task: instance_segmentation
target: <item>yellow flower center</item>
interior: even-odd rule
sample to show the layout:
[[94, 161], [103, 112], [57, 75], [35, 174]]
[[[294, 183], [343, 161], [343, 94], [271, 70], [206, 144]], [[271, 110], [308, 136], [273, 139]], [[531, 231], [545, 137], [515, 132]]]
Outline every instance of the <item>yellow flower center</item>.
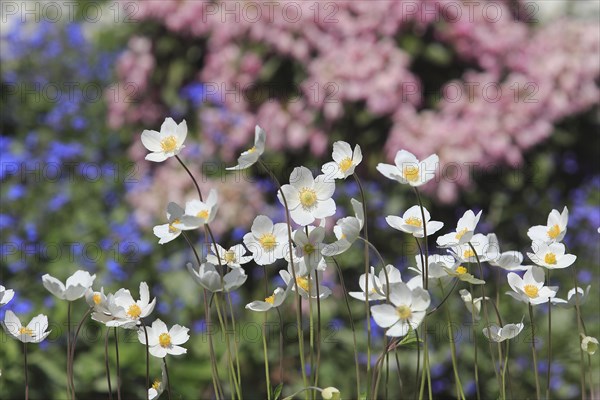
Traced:
[[465, 228], [460, 231], [456, 233], [456, 239], [459, 240], [469, 231], [467, 230], [469, 229]]
[[403, 167], [403, 172], [404, 178], [410, 182], [416, 182], [419, 178], [419, 170], [418, 166], [414, 165], [411, 165]]
[[132, 304], [128, 309], [127, 314], [128, 315], [132, 318], [135, 319], [140, 317], [142, 311], [140, 307], [136, 304]]
[[352, 159], [348, 157], [346, 157], [339, 163], [339, 167], [341, 171], [345, 173], [352, 165]]
[[556, 239], [559, 235], [561, 232], [560, 227], [556, 224], [555, 223], [547, 232], [548, 236], [552, 239]]
[[254, 146], [246, 151], [248, 152], [246, 153], [252, 153], [256, 151], [256, 147]]
[[261, 236], [259, 240], [259, 243], [264, 250], [269, 251], [273, 250], [277, 244], [276, 237], [271, 233], [266, 233]]
[[152, 388], [158, 391], [159, 388], [161, 384], [161, 381], [157, 379], [153, 382], [152, 387]]
[[94, 293], [93, 298], [93, 302], [97, 305], [101, 303], [102, 299], [101, 295], [98, 293]]
[[296, 280], [297, 285], [305, 291], [308, 292], [309, 290], [309, 283], [308, 278], [304, 277], [297, 277]]
[[178, 231], [180, 230], [172, 225], [176, 224], [180, 224], [182, 222], [178, 219], [174, 219], [169, 225], [169, 231], [170, 233], [174, 233]]
[[269, 304], [273, 305], [275, 300], [275, 296], [274, 294], [270, 296], [266, 298], [265, 297], [265, 302], [269, 303]]
[[199, 212], [195, 215], [199, 218], [203, 218], [201, 219], [207, 220], [209, 215], [209, 214], [208, 210], [203, 210]]
[[175, 137], [171, 135], [161, 140], [160, 145], [164, 152], [171, 152], [175, 150], [177, 146], [177, 141]]
[[473, 257], [475, 257], [475, 254], [472, 249], [468, 249], [464, 251], [463, 256], [466, 259]]
[[32, 329], [24, 326], [19, 329], [18, 333], [21, 334], [32, 336], [33, 334], [33, 333]]
[[416, 227], [422, 227], [422, 222], [420, 218], [416, 217], [410, 217], [405, 220], [405, 222], [408, 226], [409, 225]]
[[546, 254], [544, 258], [544, 262], [547, 264], [551, 264], [553, 265], [557, 263], [557, 261], [555, 253], [550, 252]]
[[403, 320], [407, 320], [412, 316], [412, 312], [410, 308], [410, 307], [403, 305], [396, 307], [397, 315]]
[[467, 269], [463, 266], [459, 266], [458, 268], [457, 266], [456, 273], [460, 275], [467, 273]]
[[167, 333], [163, 333], [159, 335], [159, 343], [161, 347], [166, 348], [170, 346], [171, 344], [171, 336]]
[[313, 253], [315, 250], [314, 246], [310, 243], [308, 243], [304, 245], [303, 249], [305, 253], [309, 255]]
[[536, 285], [527, 284], [529, 285], [525, 285], [523, 290], [527, 296], [531, 298], [535, 298], [539, 296], [538, 295], [539, 290]]
[[300, 192], [299, 197], [300, 202], [304, 208], [310, 208], [315, 204], [317, 200], [317, 196], [315, 191], [312, 189], [307, 188], [303, 188]]
[[224, 261], [225, 259], [226, 263], [230, 263], [236, 261], [236, 256], [234, 251], [230, 250], [229, 250], [224, 253]]

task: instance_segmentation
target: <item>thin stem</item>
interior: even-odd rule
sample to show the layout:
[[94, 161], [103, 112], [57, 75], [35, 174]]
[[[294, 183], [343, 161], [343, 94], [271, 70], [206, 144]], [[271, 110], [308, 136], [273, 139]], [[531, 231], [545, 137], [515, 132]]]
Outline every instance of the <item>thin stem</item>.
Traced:
[[[472, 295], [471, 298], [472, 313], [471, 314], [471, 322], [473, 339], [474, 355], [474, 375], [476, 387], [476, 392], [477, 400], [481, 399], [480, 387], [479, 382], [478, 359], [478, 352], [477, 339], [476, 341], [477, 336], [475, 328], [475, 312], [474, 314], [475, 309], [473, 295], [474, 291], [473, 290], [473, 286], [470, 282], [470, 291]], [[483, 298], [482, 301], [486, 301]]]
[[[551, 298], [548, 298], [548, 349], [547, 372], [547, 380], [546, 395], [546, 399], [549, 400], [550, 398], [550, 387], [551, 371], [552, 349], [552, 336], [551, 332], [552, 328], [552, 320], [551, 311], [552, 307]], [[547, 273], [547, 284], [550, 285], [550, 271], [548, 268]]]
[[[465, 397], [459, 375], [457, 366], [456, 355], [456, 348], [454, 340], [453, 329], [453, 324], [450, 311], [448, 307], [446, 309], [447, 319], [449, 338], [451, 349], [451, 356], [456, 388], [457, 398], [465, 399]], [[443, 286], [440, 278], [439, 283], [442, 293], [442, 297], [444, 294]]]
[[69, 398], [74, 398], [74, 395], [71, 386], [72, 379], [71, 374], [70, 358], [71, 350], [71, 301], [67, 301], [67, 356], [66, 360], [67, 378], [67, 392]]
[[171, 400], [172, 393], [171, 386], [171, 380], [169, 374], [167, 362], [167, 358], [166, 355], [163, 359], [163, 363], [165, 368], [165, 372], [167, 383], [168, 399]]
[[221, 310], [221, 304], [218, 293], [214, 293], [215, 305], [220, 325], [221, 331], [224, 332], [227, 351], [227, 355], [229, 371], [230, 379], [232, 379], [232, 385], [239, 399], [241, 399], [239, 387], [234, 369], [230, 351], [229, 335], [227, 329]]
[[232, 306], [232, 301], [231, 297], [230, 292], [227, 292], [227, 299], [231, 316], [232, 325], [232, 329], [234, 333], [233, 341], [234, 347], [236, 367], [237, 378], [239, 386], [240, 392], [240, 396], [242, 396], [241, 373], [238, 348], [236, 337], [236, 325], [233, 307]]
[[423, 231], [424, 237], [423, 236], [424, 250], [425, 263], [423, 266], [424, 271], [424, 275], [426, 278], [423, 283], [424, 283], [424, 289], [427, 290], [428, 288], [428, 249], [426, 221], [425, 216], [424, 209], [418, 188], [414, 186], [414, 189], [420, 209], [422, 218]]
[[318, 387], [319, 371], [321, 351], [321, 347], [320, 343], [321, 339], [321, 313], [320, 300], [319, 285], [318, 274], [315, 269], [315, 283], [316, 287], [317, 307], [317, 330], [316, 339], [317, 353], [315, 371], [315, 376], [314, 385]]
[[119, 355], [118, 342], [118, 338], [117, 327], [114, 327], [115, 349], [116, 358], [117, 378], [117, 396], [118, 400], [121, 400], [121, 377], [120, 368]]
[[75, 392], [73, 368], [74, 364], [74, 357], [78, 336], [83, 324], [87, 318], [94, 309], [90, 307], [84, 315], [78, 325], [75, 332], [71, 345], [71, 349], [69, 357], [70, 359], [70, 378], [71, 378], [70, 382], [72, 393], [73, 399], [75, 399]]
[[278, 306], [276, 309], [278, 315], [279, 321], [279, 383], [282, 384], [283, 382], [283, 328], [283, 322], [281, 314], [281, 313]]
[[23, 342], [24, 363], [25, 383], [25, 400], [29, 400], [29, 388], [28, 371], [27, 350], [27, 343]]
[[375, 252], [381, 263], [383, 268], [385, 269], [386, 264], [382, 256], [376, 247], [370, 242], [366, 239], [360, 236], [357, 238], [361, 240], [367, 245]]
[[[448, 293], [437, 306], [427, 313], [427, 315], [431, 315], [432, 314], [441, 308], [450, 296], [456, 287], [459, 281], [460, 280], [456, 279], [452, 287]], [[442, 286], [440, 281], [440, 287]], [[443, 287], [442, 290], [443, 292]]]
[[108, 342], [110, 331], [110, 327], [107, 327], [105, 338], [105, 364], [107, 379], [109, 398], [111, 400], [113, 399], [112, 388], [110, 374], [109, 360], [108, 349]]
[[201, 191], [197, 182], [193, 175], [186, 165], [183, 162], [178, 155], [175, 155], [175, 157], [186, 171], [192, 180], [197, 190], [200, 200], [201, 201], [203, 201], [203, 197], [201, 193]]
[[536, 400], [540, 400], [540, 387], [538, 373], [537, 357], [536, 353], [535, 344], [535, 330], [533, 314], [533, 309], [531, 304], [529, 304], [529, 313], [532, 332], [532, 339], [531, 344], [533, 360], [534, 368], [535, 379], [536, 389]]
[[509, 346], [510, 340], [507, 340], [506, 343], [505, 359], [502, 371], [502, 396], [503, 400], [507, 399], [506, 398], [506, 394], [505, 379], [507, 368], [508, 362]]
[[416, 345], [417, 352], [415, 380], [415, 400], [419, 395], [420, 397], [419, 389], [418, 391], [420, 376], [420, 359], [421, 361], [420, 352], [420, 342], [419, 338], [418, 331], [416, 328], [414, 331], [416, 339], [416, 341], [417, 347]]
[[264, 313], [263, 335], [262, 336], [263, 348], [263, 352], [265, 372], [266, 385], [267, 393], [267, 400], [271, 400], [271, 392], [270, 375], [269, 370], [268, 351], [267, 347], [266, 334], [267, 324], [268, 320], [267, 313]]
[[145, 344], [146, 354], [146, 388], [150, 388], [149, 369], [149, 343], [147, 329], [146, 325], [143, 322], [142, 326], [144, 331], [145, 340], [146, 346]]

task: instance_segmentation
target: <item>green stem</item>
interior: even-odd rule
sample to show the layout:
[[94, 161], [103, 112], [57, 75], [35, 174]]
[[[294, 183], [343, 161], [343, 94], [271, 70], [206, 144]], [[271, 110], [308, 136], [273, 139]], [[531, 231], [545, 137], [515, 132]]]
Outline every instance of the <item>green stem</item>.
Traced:
[[240, 391], [231, 355], [230, 348], [229, 335], [227, 327], [221, 310], [222, 306], [220, 299], [219, 293], [214, 293], [215, 305], [217, 312], [218, 317], [221, 331], [224, 332], [225, 338], [225, 343], [227, 350], [227, 357], [229, 372], [230, 379], [232, 380], [232, 385], [238, 398], [241, 399]]
[[144, 330], [145, 339], [146, 347], [145, 345], [146, 353], [146, 388], [150, 388], [149, 369], [149, 342], [146, 324], [142, 323], [143, 330]]
[[[546, 399], [549, 400], [550, 398], [551, 361], [552, 359], [552, 336], [551, 332], [552, 328], [552, 314], [551, 316], [552, 307], [551, 298], [548, 298], [548, 349], [547, 372], [547, 380], [546, 395]], [[550, 271], [548, 268], [547, 273], [547, 285], [550, 285]]]
[[316, 270], [314, 271], [315, 275], [316, 294], [317, 300], [316, 298], [317, 309], [317, 323], [316, 344], [317, 352], [315, 370], [315, 375], [314, 386], [318, 387], [319, 371], [321, 352], [321, 344], [320, 346], [321, 338], [321, 313], [320, 300], [319, 285], [318, 274]]
[[111, 381], [110, 372], [109, 362], [108, 347], [108, 341], [110, 332], [110, 328], [108, 326], [107, 328], [105, 338], [105, 365], [107, 380], [108, 389], [109, 395], [109, 399], [112, 400], [113, 398]]
[[70, 361], [71, 347], [71, 302], [67, 300], [67, 356], [66, 360], [67, 384], [67, 392], [68, 398], [75, 399], [71, 388], [71, 382], [72, 382]]
[[270, 376], [269, 369], [268, 354], [266, 336], [267, 323], [268, 321], [267, 313], [264, 313], [263, 335], [262, 336], [263, 348], [263, 352], [265, 372], [266, 385], [267, 393], [267, 400], [271, 400], [271, 391]]
[[534, 368], [535, 379], [536, 389], [536, 400], [540, 400], [540, 388], [538, 372], [537, 358], [535, 346], [535, 330], [533, 313], [533, 309], [531, 303], [529, 303], [529, 313], [532, 332], [532, 339], [531, 344], [533, 360]]
[[502, 399], [505, 400], [506, 398], [506, 390], [505, 379], [507, 368], [508, 362], [509, 346], [510, 340], [506, 340], [506, 347], [504, 363], [502, 371]]
[[177, 154], [175, 157], [179, 162], [188, 174], [192, 180], [197, 190], [200, 200], [201, 201], [203, 202], [203, 197], [201, 193], [201, 191], [198, 184], [196, 180], [191, 172], [183, 162]]
[[118, 338], [117, 327], [114, 327], [114, 332], [113, 330], [115, 341], [115, 352], [116, 358], [117, 380], [117, 396], [118, 400], [121, 400], [121, 377], [120, 368], [119, 355], [118, 342]]
[[168, 399], [171, 400], [172, 393], [171, 386], [171, 380], [169, 374], [167, 362], [167, 357], [166, 355], [163, 359], [163, 363], [165, 368], [165, 372], [167, 383]]
[[75, 391], [73, 370], [75, 349], [78, 337], [80, 330], [83, 324], [87, 318], [93, 310], [93, 308], [89, 308], [80, 321], [76, 329], [75, 334], [71, 343], [71, 349], [69, 357], [70, 361], [70, 384], [72, 392], [73, 398], [75, 400]]
[[[476, 387], [476, 392], [477, 400], [481, 399], [480, 387], [479, 382], [478, 360], [478, 356], [477, 335], [475, 328], [475, 309], [473, 295], [474, 295], [473, 286], [470, 282], [471, 300], [472, 311], [471, 316], [473, 341], [474, 349], [474, 375]], [[483, 298], [482, 301], [486, 301]]]
[[[455, 378], [455, 382], [457, 397], [464, 400], [465, 397], [460, 379], [457, 367], [456, 354], [456, 348], [454, 340], [453, 330], [452, 325], [453, 324], [450, 311], [448, 307], [446, 307], [447, 322], [448, 328], [449, 338], [451, 349], [451, 355], [453, 370]], [[439, 283], [442, 292], [442, 296], [444, 296], [444, 292], [442, 283], [440, 278]]]
[[236, 324], [234, 312], [232, 305], [232, 302], [230, 293], [228, 291], [227, 295], [227, 299], [229, 310], [231, 315], [232, 329], [234, 333], [233, 339], [235, 356], [237, 378], [239, 386], [240, 392], [240, 396], [242, 396], [241, 372], [239, 360], [239, 355], [237, 342], [236, 337]]
[[25, 400], [29, 400], [29, 387], [28, 370], [27, 349], [27, 343], [23, 341], [24, 364], [25, 384]]

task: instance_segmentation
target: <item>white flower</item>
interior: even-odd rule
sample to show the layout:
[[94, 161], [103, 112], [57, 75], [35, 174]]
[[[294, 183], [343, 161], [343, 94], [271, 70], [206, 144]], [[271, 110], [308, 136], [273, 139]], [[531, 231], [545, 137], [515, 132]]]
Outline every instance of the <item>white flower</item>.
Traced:
[[289, 292], [290, 286], [285, 290], [279, 287], [275, 289], [275, 290], [271, 296], [265, 298], [264, 301], [254, 301], [246, 305], [245, 308], [253, 311], [260, 312], [264, 312], [274, 308], [278, 307], [282, 304], [286, 297], [288, 292]]
[[20, 341], [24, 343], [38, 343], [44, 340], [49, 335], [51, 331], [45, 331], [48, 327], [48, 321], [47, 316], [40, 314], [32, 319], [27, 326], [23, 326], [20, 320], [11, 310], [7, 310], [5, 314], [5, 318], [3, 322], [3, 325], [6, 332]]
[[[402, 217], [394, 216], [390, 216], [386, 217], [386, 222], [393, 228], [410, 234], [418, 238], [422, 238], [424, 235], [424, 224], [422, 217], [421, 210], [419, 206], [416, 205], [411, 207], [404, 213]], [[427, 231], [427, 235], [429, 236], [440, 230], [443, 226], [442, 222], [430, 220], [430, 215], [427, 209], [423, 208], [423, 213], [425, 217], [425, 226]]]
[[[298, 265], [294, 265], [296, 272], [296, 279], [294, 284], [291, 266], [290, 264], [287, 271], [283, 270], [279, 271], [280, 275], [287, 287], [294, 291], [298, 288], [299, 295], [304, 298], [308, 298], [310, 292], [310, 297], [323, 299], [328, 298], [332, 290], [322, 284], [323, 280], [322, 272], [317, 270], [312, 271], [309, 279], [309, 275], [305, 269], [300, 269]], [[319, 283], [317, 291], [317, 289], [315, 273], [317, 275]]]
[[294, 235], [294, 242], [296, 246], [296, 256], [303, 258], [306, 266], [309, 271], [315, 270], [323, 258], [322, 251], [324, 247], [323, 241], [325, 236], [325, 229], [321, 227], [314, 227], [310, 230], [308, 235], [301, 229], [297, 230]]
[[[477, 321], [480, 319], [480, 313], [483, 297], [473, 298], [470, 292], [465, 289], [460, 289], [459, 293], [466, 307], [469, 311], [474, 316], [474, 320]], [[485, 297], [486, 300], [490, 298]]]
[[508, 251], [500, 253], [500, 248], [498, 240], [496, 235], [492, 233], [488, 235], [489, 241], [489, 246], [498, 248], [498, 258], [489, 260], [490, 265], [498, 267], [508, 271], [523, 271], [527, 270], [531, 266], [522, 265], [523, 259], [523, 254], [517, 251]]
[[186, 202], [185, 211], [184, 215], [181, 218], [181, 224], [176, 224], [176, 226], [183, 230], [189, 230], [196, 229], [206, 224], [210, 224], [215, 218], [219, 205], [217, 192], [215, 189], [211, 189], [205, 202], [196, 199]]
[[332, 157], [334, 161], [324, 164], [321, 171], [329, 178], [338, 179], [345, 179], [354, 173], [355, 168], [362, 160], [362, 154], [360, 146], [356, 145], [353, 152], [351, 147], [347, 142], [341, 141], [336, 141], [333, 145], [333, 150]]
[[547, 225], [544, 226], [540, 225], [531, 227], [528, 231], [527, 234], [533, 242], [537, 242], [541, 241], [546, 243], [559, 242], [563, 239], [566, 234], [569, 214], [566, 205], [561, 213], [555, 209], [552, 210], [549, 215], [547, 221]]
[[260, 265], [268, 265], [273, 263], [277, 260], [283, 258], [288, 249], [288, 245], [287, 225], [284, 223], [273, 224], [270, 218], [263, 215], [259, 215], [254, 220], [251, 228], [251, 232], [244, 235], [243, 240], [244, 244], [252, 254], [256, 263]]
[[591, 286], [589, 284], [585, 290], [580, 287], [570, 289], [567, 296], [567, 300], [562, 299], [555, 297], [550, 300], [553, 302], [551, 303], [563, 308], [568, 308], [575, 307], [579, 302], [579, 306], [584, 305], [588, 298], [589, 292]]
[[4, 286], [0, 285], [0, 306], [2, 306], [6, 304], [11, 301], [14, 296], [14, 291], [11, 289], [6, 289]]
[[524, 327], [524, 323], [520, 323], [516, 324], [508, 324], [502, 327], [492, 324], [487, 328], [483, 328], [483, 333], [490, 341], [497, 342], [503, 342], [504, 340], [511, 339], [515, 337], [522, 331]]
[[430, 296], [428, 292], [421, 287], [417, 287], [411, 290], [405, 283], [400, 282], [395, 284], [390, 287], [389, 298], [392, 304], [388, 304], [376, 305], [371, 307], [371, 312], [376, 323], [383, 328], [389, 328], [386, 332], [386, 336], [397, 337], [404, 336], [409, 332], [409, 328], [416, 329], [426, 315], [426, 311], [430, 303]]
[[247, 168], [255, 164], [263, 153], [265, 149], [266, 136], [266, 132], [260, 127], [256, 124], [255, 131], [255, 138], [253, 147], [241, 153], [240, 157], [238, 159], [238, 165], [231, 167], [225, 168], [228, 170], [242, 170]]
[[324, 400], [340, 400], [341, 396], [340, 392], [337, 388], [333, 387], [329, 387], [322, 389], [321, 394], [321, 395]]
[[352, 244], [359, 236], [364, 224], [364, 212], [362, 203], [352, 198], [351, 202], [355, 215], [339, 219], [333, 229], [335, 235], [338, 240], [325, 246], [322, 252], [323, 256], [334, 256], [342, 253], [349, 249]]
[[394, 165], [379, 163], [376, 168], [379, 172], [389, 179], [395, 180], [401, 183], [410, 185], [416, 187], [423, 185], [434, 177], [439, 161], [439, 157], [435, 154], [431, 155], [422, 161], [420, 161], [411, 153], [405, 150], [399, 150], [395, 156]]
[[[454, 270], [458, 267], [459, 263], [452, 255], [446, 255], [432, 254], [428, 256], [428, 278], [435, 281], [441, 279], [445, 279], [449, 277], [446, 269]], [[415, 255], [416, 267], [409, 267], [409, 269], [414, 271], [421, 275], [423, 274], [422, 262], [421, 255]]]
[[548, 244], [540, 242], [531, 244], [535, 253], [527, 253], [528, 257], [537, 265], [551, 269], [560, 269], [568, 267], [574, 263], [577, 257], [571, 254], [565, 254], [565, 246], [561, 243], [552, 243]]
[[474, 277], [473, 275], [469, 273], [466, 267], [461, 265], [453, 269], [442, 267], [450, 277], [458, 278], [459, 280], [467, 282], [473, 284], [485, 284], [485, 281]]
[[181, 233], [182, 228], [183, 230], [183, 225], [181, 224], [181, 220], [184, 214], [184, 210], [180, 206], [172, 202], [167, 205], [167, 214], [166, 212], [168, 223], [166, 224], [160, 225], [153, 227], [153, 233], [160, 239], [158, 244], [164, 244], [169, 242], [177, 238]]
[[195, 270], [192, 263], [187, 263], [186, 265], [194, 280], [200, 285], [211, 292], [218, 292], [222, 291], [229, 292], [238, 288], [247, 280], [247, 276], [242, 268], [236, 268], [232, 269], [227, 273], [225, 275], [221, 276], [213, 264], [207, 262], [201, 264], [198, 271]]
[[531, 268], [527, 270], [522, 278], [515, 273], [509, 273], [507, 277], [509, 284], [514, 291], [505, 293], [517, 300], [534, 305], [546, 303], [556, 295], [557, 288], [544, 286], [544, 272], [542, 268], [533, 265]]
[[[246, 250], [242, 244], [235, 245], [226, 250], [218, 244], [216, 244], [216, 249], [214, 244], [211, 244], [211, 250], [213, 254], [208, 254], [206, 258], [208, 262], [214, 265], [226, 265], [231, 268], [241, 268], [241, 265], [247, 263], [252, 260], [252, 256], [245, 256]], [[219, 264], [219, 258], [221, 262]]]
[[[156, 301], [156, 297], [150, 302], [149, 288], [146, 282], [141, 282], [139, 288], [140, 300], [134, 300], [129, 290], [125, 289], [120, 289], [114, 294], [113, 301], [114, 299], [113, 305], [116, 306], [119, 312], [112, 315], [117, 318], [105, 324], [108, 326], [115, 326], [130, 329], [141, 323], [140, 320], [148, 316], [153, 311]], [[117, 309], [113, 308], [111, 311], [109, 307], [110, 312]]]
[[492, 240], [490, 243], [490, 235], [475, 234], [468, 243], [452, 247], [450, 251], [456, 258], [462, 262], [469, 263], [476, 263], [478, 257], [480, 262], [484, 262], [492, 260], [496, 260], [499, 256], [497, 244]]
[[594, 355], [597, 350], [599, 345], [599, 341], [595, 338], [590, 336], [584, 336], [582, 335], [581, 347], [583, 351], [584, 351], [590, 355]]
[[[385, 272], [383, 268], [379, 273], [379, 277], [375, 276], [374, 267], [370, 267], [370, 272], [367, 278], [364, 273], [359, 278], [359, 285], [362, 291], [360, 292], [349, 292], [348, 294], [354, 298], [363, 301], [370, 301], [386, 299], [387, 293], [387, 287], [399, 282], [402, 282], [400, 271], [391, 265], [386, 265]], [[365, 291], [366, 287], [366, 279], [369, 279], [369, 290], [368, 295]]]
[[[313, 179], [311, 171], [305, 167], [295, 167], [290, 176], [290, 184], [283, 185], [281, 189], [286, 199], [291, 218], [299, 225], [304, 226], [311, 224], [316, 218], [321, 219], [333, 215], [336, 209], [336, 205], [333, 199], [331, 198], [335, 190], [335, 183], [327, 179], [325, 175], [320, 175]], [[283, 205], [284, 203], [281, 193], [278, 193], [278, 198]]]
[[93, 288], [88, 288], [85, 293], [85, 299], [88, 305], [96, 311], [104, 312], [108, 312], [107, 296], [104, 293], [103, 286], [99, 292], [91, 290]]
[[437, 243], [438, 247], [443, 248], [451, 247], [468, 243], [472, 239], [473, 235], [482, 213], [481, 210], [476, 216], [471, 210], [467, 210], [458, 221], [456, 231], [450, 233], [437, 238]]
[[144, 146], [152, 152], [145, 157], [146, 161], [161, 162], [171, 157], [175, 156], [185, 147], [183, 144], [187, 135], [187, 125], [184, 119], [178, 126], [172, 118], [166, 118], [162, 125], [159, 132], [152, 130], [145, 130], [142, 132], [141, 139]]
[[73, 301], [83, 297], [87, 289], [91, 287], [95, 279], [96, 275], [91, 275], [86, 271], [78, 270], [66, 280], [65, 284], [48, 274], [42, 275], [43, 286], [51, 293], [60, 299], [69, 301]]
[[153, 400], [159, 397], [164, 391], [165, 387], [167, 387], [167, 380], [168, 378], [164, 366], [164, 362], [161, 365], [161, 379], [156, 379], [148, 390], [148, 400]]
[[[146, 328], [148, 337], [149, 353], [158, 358], [163, 358], [168, 354], [175, 355], [179, 355], [187, 353], [186, 349], [180, 346], [189, 340], [188, 328], [183, 327], [179, 325], [175, 325], [170, 329], [168, 329], [165, 323], [159, 319], [158, 319], [153, 322], [151, 326]], [[141, 343], [146, 345], [146, 334], [143, 329], [138, 329], [138, 338]]]

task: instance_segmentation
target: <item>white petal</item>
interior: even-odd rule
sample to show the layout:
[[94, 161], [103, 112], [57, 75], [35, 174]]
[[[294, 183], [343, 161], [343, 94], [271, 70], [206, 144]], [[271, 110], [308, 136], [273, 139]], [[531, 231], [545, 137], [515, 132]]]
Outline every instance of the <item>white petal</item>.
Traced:
[[312, 188], [314, 184], [314, 179], [312, 173], [308, 168], [302, 166], [300, 167], [295, 167], [290, 176], [290, 184], [299, 190], [303, 188]]
[[334, 215], [336, 210], [336, 206], [335, 201], [331, 198], [323, 201], [318, 201], [317, 206], [313, 212], [314, 218], [325, 218]]
[[162, 152], [152, 152], [154, 153], [149, 153], [145, 158], [146, 160], [154, 162], [161, 162], [169, 158], [166, 153]]
[[380, 305], [376, 305], [371, 307], [371, 313], [376, 323], [383, 328], [387, 328], [399, 321], [399, 317], [396, 311], [395, 307], [388, 304], [384, 304]]
[[162, 152], [162, 150], [159, 132], [152, 130], [144, 130], [141, 135], [141, 140], [143, 145], [149, 150], [153, 152]]
[[183, 120], [177, 127], [175, 131], [175, 135], [177, 139], [177, 143], [179, 146], [184, 143], [185, 140], [187, 135], [187, 124], [185, 120]]
[[399, 337], [404, 336], [408, 333], [410, 325], [405, 321], [399, 321], [399, 322], [390, 327], [386, 332], [386, 336], [393, 337]]
[[169, 333], [171, 337], [171, 342], [175, 345], [179, 345], [184, 343], [188, 341], [190, 337], [188, 333], [189, 329], [181, 326], [179, 325], [175, 325], [170, 329]]
[[271, 233], [273, 228], [273, 223], [271, 219], [266, 216], [262, 215], [258, 215], [254, 220], [251, 228], [251, 232], [259, 239], [263, 234]]
[[65, 286], [62, 282], [48, 274], [42, 275], [43, 286], [52, 294], [60, 299], [64, 299]]

